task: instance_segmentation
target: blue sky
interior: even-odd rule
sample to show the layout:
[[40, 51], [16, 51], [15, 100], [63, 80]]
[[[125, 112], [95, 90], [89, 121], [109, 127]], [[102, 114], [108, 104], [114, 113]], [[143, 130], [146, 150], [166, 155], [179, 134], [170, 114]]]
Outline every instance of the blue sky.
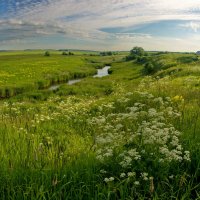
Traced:
[[147, 50], [189, 51], [195, 51], [200, 50], [200, 0], [101, 0], [99, 1], [89, 0], [0, 0], [0, 49], [8, 49], [53, 48], [57, 49], [64, 48], [69, 48], [99, 50], [129, 50], [134, 46], [141, 46]]

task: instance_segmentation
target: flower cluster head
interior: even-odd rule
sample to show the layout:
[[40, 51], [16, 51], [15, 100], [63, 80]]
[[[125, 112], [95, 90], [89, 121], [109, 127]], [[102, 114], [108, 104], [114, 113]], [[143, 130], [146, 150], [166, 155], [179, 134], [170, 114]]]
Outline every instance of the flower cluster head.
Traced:
[[114, 177], [109, 177], [111, 178], [106, 178], [103, 180], [107, 183], [112, 182], [114, 181]]

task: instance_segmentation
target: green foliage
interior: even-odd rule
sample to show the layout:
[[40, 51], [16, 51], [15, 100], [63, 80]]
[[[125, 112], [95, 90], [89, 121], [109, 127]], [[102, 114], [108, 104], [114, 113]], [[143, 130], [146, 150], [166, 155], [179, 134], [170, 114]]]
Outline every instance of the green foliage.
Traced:
[[126, 61], [134, 60], [138, 57], [135, 55], [131, 55], [131, 54], [127, 56], [126, 56], [125, 60], [126, 58]]
[[148, 52], [150, 53], [145, 52], [143, 48], [139, 47], [134, 47], [130, 52], [130, 54], [124, 59], [127, 61], [129, 61], [133, 60], [139, 64], [141, 64], [145, 67], [144, 68], [143, 72], [146, 74], [155, 74], [160, 71], [163, 70], [169, 69], [170, 68], [175, 67], [181, 64], [193, 64], [198, 63], [199, 60], [197, 55], [185, 53], [183, 54], [174, 53], [164, 52]]
[[166, 56], [166, 53], [161, 53], [157, 54], [157, 53], [144, 57], [146, 56], [142, 57], [141, 56], [138, 60], [137, 58], [137, 62], [144, 65], [144, 73], [147, 74], [155, 74], [160, 71], [163, 70], [165, 70], [169, 68], [177, 66], [178, 64], [175, 59], [171, 60], [171, 59], [168, 60]]
[[186, 64], [198, 61], [198, 56], [184, 56], [177, 58], [177, 61], [184, 64], [186, 63]]
[[61, 53], [63, 54], [61, 55], [65, 55], [65, 56], [69, 54], [65, 51]]
[[[109, 51], [107, 52], [100, 52], [100, 56], [109, 56], [113, 55], [113, 52]], [[116, 54], [115, 53], [115, 55], [116, 55]]]
[[145, 52], [143, 48], [141, 47], [135, 47], [130, 51], [130, 55], [144, 56], [145, 54]]
[[74, 55], [74, 53], [69, 51], [68, 55]]
[[147, 74], [151, 74], [155, 72], [155, 70], [154, 66], [151, 62], [147, 62], [146, 64], [145, 62], [144, 69], [145, 73]]
[[145, 56], [139, 56], [141, 57], [137, 57], [136, 62], [141, 64], [145, 64], [149, 61], [149, 57]]
[[48, 51], [47, 50], [44, 54], [44, 56], [48, 56], [46, 57], [50, 56], [50, 52]]
[[130, 53], [127, 57], [126, 55], [126, 59], [125, 57], [126, 61], [135, 60], [135, 58], [137, 62], [138, 61], [139, 63], [143, 61], [141, 60], [144, 60], [146, 55], [147, 56], [148, 56], [147, 51], [146, 53], [142, 47], [134, 47], [130, 52]]
[[114, 71], [110, 68], [109, 70], [108, 68], [108, 74], [112, 74], [113, 72]]

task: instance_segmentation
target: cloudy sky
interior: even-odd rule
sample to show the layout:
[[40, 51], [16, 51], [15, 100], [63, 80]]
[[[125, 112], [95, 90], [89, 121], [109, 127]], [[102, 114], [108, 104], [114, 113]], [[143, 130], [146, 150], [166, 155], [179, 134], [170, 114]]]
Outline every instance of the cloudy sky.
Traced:
[[189, 51], [195, 51], [200, 50], [200, 0], [0, 0], [0, 49], [18, 49], [53, 48], [57, 49], [62, 48], [73, 48], [97, 50], [129, 50], [134, 46], [141, 46], [147, 50]]

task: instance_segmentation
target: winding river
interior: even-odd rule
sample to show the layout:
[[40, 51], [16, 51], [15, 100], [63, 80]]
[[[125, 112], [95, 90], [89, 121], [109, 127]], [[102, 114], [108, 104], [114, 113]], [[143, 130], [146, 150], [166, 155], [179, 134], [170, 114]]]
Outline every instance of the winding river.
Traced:
[[[110, 68], [110, 66], [105, 66], [104, 68], [100, 69], [97, 70], [97, 74], [92, 77], [95, 78], [100, 78], [106, 76], [110, 75], [109, 74], [108, 71]], [[58, 89], [62, 84], [55, 84], [48, 88], [48, 90], [53, 91]], [[72, 85], [76, 83], [81, 81], [83, 79], [72, 79], [67, 82], [68, 85]]]

